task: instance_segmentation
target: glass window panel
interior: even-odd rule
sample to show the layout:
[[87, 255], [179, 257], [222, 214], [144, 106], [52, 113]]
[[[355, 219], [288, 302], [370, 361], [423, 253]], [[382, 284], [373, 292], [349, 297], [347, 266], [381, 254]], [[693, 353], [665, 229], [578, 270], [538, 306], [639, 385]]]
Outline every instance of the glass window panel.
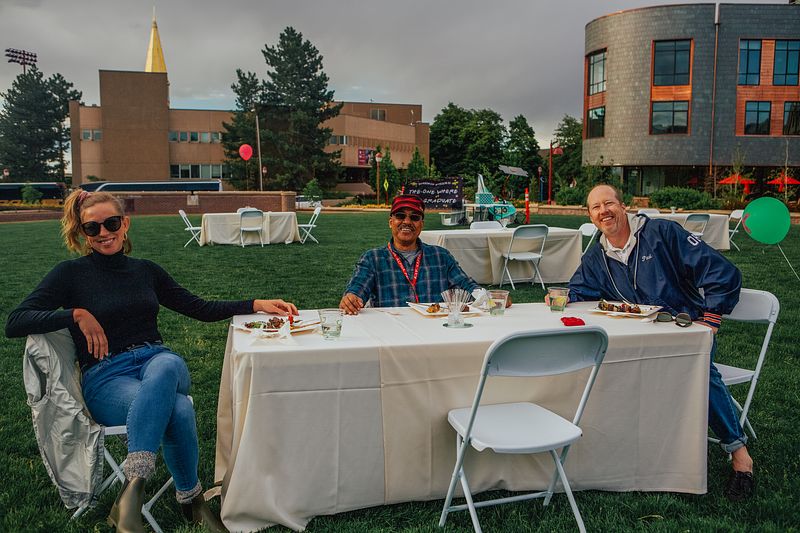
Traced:
[[204, 179], [210, 179], [211, 177], [211, 165], [207, 164], [202, 164], [204, 165], [200, 165], [200, 177]]
[[739, 73], [739, 85], [758, 85], [760, 82], [760, 74], [761, 40], [740, 40]]
[[179, 134], [180, 143], [181, 142], [187, 142], [188, 140], [188, 132], [184, 131], [180, 131]]
[[222, 165], [211, 165], [211, 178], [214, 179], [220, 179], [222, 176]]
[[214, 143], [219, 143], [221, 139], [221, 133], [219, 132], [211, 132], [211, 142]]
[[180, 165], [180, 177], [183, 178], [190, 178], [190, 166], [188, 165]]
[[92, 134], [91, 130], [85, 129], [81, 131], [81, 136], [82, 140], [86, 141], [90, 141], [92, 138]]
[[800, 102], [786, 102], [784, 105], [784, 114], [783, 135], [800, 135]]
[[170, 167], [170, 177], [173, 178], [179, 178], [180, 176], [180, 166], [178, 165], [171, 164]]
[[102, 130], [93, 130], [93, 139], [96, 141], [101, 141], [103, 137], [102, 132]]
[[606, 61], [606, 51], [605, 50], [594, 53], [589, 56], [589, 94], [595, 94], [606, 90], [606, 75], [605, 71]]
[[198, 142], [199, 140], [199, 133], [195, 131], [191, 131], [193, 132], [190, 132], [189, 137], [190, 142]]
[[190, 177], [193, 178], [199, 178], [200, 176], [200, 168], [199, 170], [200, 165], [193, 164], [192, 166], [191, 164], [191, 172]]
[[661, 41], [655, 43], [654, 52], [653, 75], [653, 84], [657, 86], [674, 85], [685, 85], [689, 84], [690, 78], [691, 52], [691, 40], [683, 40], [681, 41]]
[[652, 117], [652, 132], [655, 134], [659, 134], [668, 133], [671, 126], [672, 112], [654, 111]]
[[604, 123], [605, 107], [598, 107], [600, 108], [590, 109], [588, 113], [588, 117], [587, 138], [604, 137]]
[[746, 102], [745, 111], [745, 134], [750, 135], [769, 135], [770, 131], [770, 118], [771, 102]]
[[178, 132], [176, 131], [169, 131], [168, 136], [169, 143], [170, 142], [177, 142], [178, 140]]
[[201, 132], [200, 137], [200, 142], [203, 143], [210, 143], [210, 132]]

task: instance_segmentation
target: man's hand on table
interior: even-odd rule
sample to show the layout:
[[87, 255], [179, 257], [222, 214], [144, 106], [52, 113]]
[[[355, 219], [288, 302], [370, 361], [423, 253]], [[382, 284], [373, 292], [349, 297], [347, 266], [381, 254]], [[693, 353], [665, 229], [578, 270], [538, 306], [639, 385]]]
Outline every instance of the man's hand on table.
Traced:
[[351, 315], [358, 315], [360, 310], [364, 307], [364, 303], [362, 299], [356, 295], [352, 293], [346, 293], [342, 298], [339, 306], [346, 314]]
[[273, 299], [271, 300], [254, 300], [253, 307], [254, 312], [262, 312], [270, 314], [284, 315], [298, 315], [298, 311], [295, 305], [280, 299]]

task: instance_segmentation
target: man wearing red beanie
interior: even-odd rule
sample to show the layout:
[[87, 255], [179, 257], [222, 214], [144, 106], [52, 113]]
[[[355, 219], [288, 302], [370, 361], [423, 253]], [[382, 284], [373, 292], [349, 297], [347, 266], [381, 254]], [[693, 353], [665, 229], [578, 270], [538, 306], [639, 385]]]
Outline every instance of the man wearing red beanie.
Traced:
[[441, 293], [449, 288], [461, 288], [473, 292], [476, 297], [483, 291], [475, 281], [464, 273], [449, 251], [441, 247], [424, 244], [418, 239], [424, 225], [424, 203], [417, 195], [399, 195], [393, 200], [389, 221], [392, 238], [387, 245], [369, 250], [362, 255], [357, 264], [353, 275], [340, 302], [340, 307], [348, 314], [357, 314], [369, 301], [373, 307], [394, 307], [405, 306], [407, 302], [442, 302]]

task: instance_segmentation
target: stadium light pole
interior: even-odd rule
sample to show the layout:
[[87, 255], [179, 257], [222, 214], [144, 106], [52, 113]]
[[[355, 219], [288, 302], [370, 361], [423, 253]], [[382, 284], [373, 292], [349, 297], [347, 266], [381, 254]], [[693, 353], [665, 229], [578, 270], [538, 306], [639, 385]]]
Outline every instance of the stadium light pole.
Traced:
[[26, 51], [26, 50], [7, 48], [5, 51], [5, 55], [8, 59], [8, 63], [19, 63], [23, 68], [23, 74], [26, 74], [26, 66], [34, 66], [37, 62], [37, 54]]

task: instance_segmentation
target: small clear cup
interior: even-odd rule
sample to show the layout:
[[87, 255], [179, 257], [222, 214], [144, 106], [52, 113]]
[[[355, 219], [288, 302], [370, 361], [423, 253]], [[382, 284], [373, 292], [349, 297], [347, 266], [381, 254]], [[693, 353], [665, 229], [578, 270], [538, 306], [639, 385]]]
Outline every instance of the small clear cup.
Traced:
[[550, 302], [549, 306], [552, 312], [563, 312], [568, 302], [569, 288], [561, 287], [551, 287], [547, 289]]
[[327, 309], [321, 309], [318, 311], [323, 339], [329, 340], [335, 340], [341, 336], [343, 318], [344, 314], [343, 310], [335, 308], [329, 308]]
[[503, 316], [504, 314], [508, 297], [510, 291], [502, 290], [491, 290], [487, 292], [489, 296], [488, 307], [490, 316]]

